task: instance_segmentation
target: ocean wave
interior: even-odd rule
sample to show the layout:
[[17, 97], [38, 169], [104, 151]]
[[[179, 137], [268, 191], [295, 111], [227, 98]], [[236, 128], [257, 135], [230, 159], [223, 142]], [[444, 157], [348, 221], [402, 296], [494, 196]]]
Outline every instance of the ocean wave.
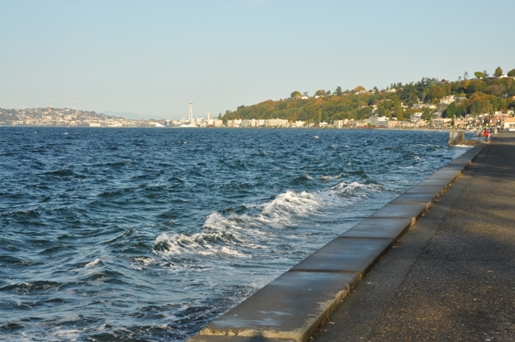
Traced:
[[299, 184], [303, 182], [310, 181], [314, 180], [314, 178], [308, 174], [306, 172], [304, 175], [298, 176], [294, 178], [294, 184]]
[[5, 216], [15, 216], [32, 217], [36, 217], [40, 215], [40, 213], [38, 209], [29, 209], [25, 210], [17, 210], [9, 212], [0, 213], [0, 217]]
[[[6, 176], [0, 194], [0, 221], [3, 231], [0, 241], [0, 286], [0, 311], [6, 316], [0, 334], [6, 340], [64, 341], [69, 340], [121, 340], [184, 341], [203, 326], [351, 226], [387, 201], [392, 194], [448, 162], [459, 149], [447, 150], [448, 133], [421, 139], [419, 133], [347, 130], [187, 130], [165, 131], [145, 129], [113, 130], [46, 128], [28, 136], [26, 128], [5, 128], [0, 153], [5, 160]], [[433, 146], [412, 146], [414, 142], [446, 145], [432, 152]], [[68, 317], [78, 310], [82, 316]]]
[[320, 177], [320, 180], [326, 182], [333, 180], [342, 178], [343, 176], [343, 174], [341, 173], [335, 176], [323, 175], [325, 176]]
[[43, 175], [52, 176], [62, 177], [73, 176], [75, 175], [72, 170], [70, 170], [66, 165], [59, 170], [54, 171], [44, 172]]
[[157, 262], [154, 258], [150, 257], [146, 257], [142, 256], [143, 257], [135, 257], [131, 258], [132, 264], [132, 268], [136, 270], [142, 270], [148, 267], [157, 263]]
[[102, 265], [102, 261], [98, 258], [88, 263], [83, 267], [88, 268], [90, 268], [98, 266], [101, 266]]
[[185, 233], [170, 235], [163, 233], [158, 236], [154, 243], [154, 250], [167, 255], [188, 255], [195, 254], [201, 256], [231, 256], [239, 258], [248, 257], [246, 250], [264, 248], [271, 241], [270, 230], [283, 229], [293, 229], [303, 222], [317, 216], [321, 216], [327, 208], [334, 208], [346, 206], [350, 203], [374, 193], [385, 191], [383, 186], [376, 184], [363, 184], [355, 182], [349, 184], [342, 182], [327, 190], [310, 193], [306, 191], [296, 192], [289, 190], [276, 196], [273, 200], [262, 204], [254, 204], [242, 205], [230, 210], [224, 210], [224, 215], [220, 212], [214, 212], [208, 215], [202, 227], [202, 231], [195, 233]]
[[39, 291], [42, 291], [46, 293], [51, 292], [58, 291], [63, 284], [59, 282], [49, 281], [37, 281], [33, 282], [28, 282], [20, 283], [5, 285], [0, 288], [0, 292], [11, 292], [19, 294], [31, 295], [32, 294]]
[[264, 205], [263, 206], [262, 213], [258, 216], [261, 220], [265, 221], [274, 227], [281, 227], [292, 224], [293, 217], [304, 217], [315, 214], [317, 210], [324, 204], [321, 198], [315, 194], [304, 191], [298, 193], [289, 190], [284, 193], [280, 194], [272, 201]]
[[[44, 263], [42, 262], [37, 262], [29, 261], [9, 255], [1, 255], [0, 258], [0, 262], [7, 264], [19, 266], [34, 266], [41, 265]], [[3, 242], [3, 238], [1, 241]]]
[[331, 190], [342, 196], [352, 196], [363, 197], [367, 195], [367, 193], [376, 193], [384, 190], [384, 186], [377, 184], [364, 184], [356, 182], [353, 182], [349, 184], [345, 182], [341, 182], [331, 188]]
[[234, 235], [226, 233], [203, 233], [205, 232], [191, 235], [183, 234], [177, 234], [170, 236], [164, 232], [155, 239], [154, 250], [163, 253], [168, 256], [173, 255], [179, 255], [183, 257], [188, 255], [195, 254], [206, 257], [211, 256], [215, 256], [250, 257], [234, 248], [224, 245], [230, 243], [231, 240], [238, 240]]

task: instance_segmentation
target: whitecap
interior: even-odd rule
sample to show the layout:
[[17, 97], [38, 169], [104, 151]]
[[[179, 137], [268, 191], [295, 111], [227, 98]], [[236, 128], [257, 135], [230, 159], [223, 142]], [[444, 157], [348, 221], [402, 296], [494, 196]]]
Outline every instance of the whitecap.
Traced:
[[247, 255], [234, 249], [232, 249], [225, 247], [223, 247], [218, 250], [218, 252], [219, 254], [228, 256], [232, 256], [242, 258], [249, 258], [253, 257], [251, 255]]
[[226, 244], [230, 243], [224, 236], [218, 233], [197, 233], [190, 236], [185, 234], [176, 234], [172, 236], [168, 236], [165, 232], [156, 239], [154, 247], [159, 246], [159, 250], [166, 255], [181, 255], [196, 254], [207, 257], [210, 256], [220, 255], [236, 257], [250, 257], [236, 249], [222, 244]]
[[101, 260], [97, 258], [97, 259], [94, 260], [85, 265], [84, 267], [89, 268], [94, 267], [100, 264], [101, 264]]
[[320, 178], [320, 180], [324, 181], [328, 181], [341, 178], [343, 175], [344, 174], [339, 174], [335, 176], [331, 176], [325, 175]]
[[133, 259], [133, 268], [137, 270], [141, 270], [144, 268], [156, 263], [156, 260], [150, 257], [137, 257]]
[[280, 223], [286, 218], [288, 218], [294, 215], [305, 216], [317, 209], [323, 204], [319, 197], [314, 194], [303, 191], [299, 193], [296, 193], [292, 191], [288, 191], [279, 195], [271, 202], [263, 206], [262, 215], [265, 215], [276, 218]]
[[382, 186], [375, 184], [362, 184], [357, 182], [353, 182], [349, 184], [345, 183], [346, 182], [342, 182], [330, 188], [334, 191], [339, 194], [351, 195], [356, 196], [362, 197], [366, 197], [366, 194], [362, 191], [377, 192], [382, 189]]

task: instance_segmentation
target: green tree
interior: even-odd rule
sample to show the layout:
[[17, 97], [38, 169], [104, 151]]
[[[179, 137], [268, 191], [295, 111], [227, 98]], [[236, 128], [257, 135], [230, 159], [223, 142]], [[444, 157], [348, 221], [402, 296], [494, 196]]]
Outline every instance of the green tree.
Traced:
[[484, 78], [485, 76], [486, 75], [482, 72], [478, 71], [477, 70], [474, 74], [476, 78]]
[[452, 102], [447, 108], [444, 113], [447, 118], [451, 118], [453, 119], [456, 117], [457, 113], [457, 107], [455, 102]]
[[342, 88], [339, 86], [338, 86], [335, 91], [334, 94], [338, 96], [341, 96], [343, 93]]
[[299, 91], [295, 91], [291, 93], [290, 97], [293, 99], [297, 99], [302, 97], [301, 93]]
[[325, 96], [325, 94], [326, 94], [324, 90], [318, 90], [315, 92], [315, 96]]
[[503, 72], [501, 68], [500, 67], [500, 66], [496, 68], [494, 74], [495, 77], [499, 77], [502, 76]]
[[468, 94], [472, 94], [476, 92], [483, 92], [485, 91], [487, 87], [486, 83], [482, 80], [473, 80], [467, 85], [466, 92]]
[[401, 101], [397, 98], [395, 98], [394, 103], [394, 112], [395, 116], [399, 121], [403, 121], [404, 119], [403, 111]]
[[466, 107], [463, 105], [459, 105], [458, 107], [457, 105], [456, 116], [457, 117], [463, 117], [467, 114]]
[[514, 77], [515, 77], [515, 69], [510, 70], [507, 74], [507, 76]]
[[422, 114], [422, 118], [425, 120], [431, 120], [432, 114], [430, 109], [426, 107], [423, 110]]
[[379, 107], [378, 105], [377, 112], [377, 116], [382, 117], [380, 116], [385, 116], [386, 112], [386, 108], [385, 110], [384, 106], [380, 105]]
[[353, 91], [354, 93], [361, 92], [365, 91], [365, 88], [361, 86], [357, 86], [357, 87], [353, 89]]
[[443, 97], [445, 96], [445, 89], [441, 86], [432, 86], [429, 90], [429, 95], [433, 101], [434, 102], [435, 102], [439, 100]]

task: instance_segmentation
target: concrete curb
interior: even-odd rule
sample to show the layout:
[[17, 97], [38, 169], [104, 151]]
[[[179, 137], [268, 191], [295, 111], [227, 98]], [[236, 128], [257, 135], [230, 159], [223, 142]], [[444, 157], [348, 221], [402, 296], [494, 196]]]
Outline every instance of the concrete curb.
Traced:
[[431, 175], [311, 255], [201, 330], [199, 334], [191, 338], [187, 342], [218, 342], [222, 341], [237, 342], [306, 342], [334, 309], [376, 263], [406, 231], [410, 229], [415, 223], [448, 188], [474, 160], [486, 145], [482, 143], [477, 145]]

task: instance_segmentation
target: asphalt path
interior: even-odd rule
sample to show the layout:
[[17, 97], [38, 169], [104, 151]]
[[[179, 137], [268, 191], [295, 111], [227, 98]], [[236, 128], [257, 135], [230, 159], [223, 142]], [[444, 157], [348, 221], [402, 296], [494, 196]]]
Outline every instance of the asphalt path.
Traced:
[[385, 254], [353, 291], [342, 302], [312, 338], [312, 342], [361, 341], [515, 341], [515, 133], [501, 132], [495, 136], [463, 174], [398, 243], [392, 250]]

